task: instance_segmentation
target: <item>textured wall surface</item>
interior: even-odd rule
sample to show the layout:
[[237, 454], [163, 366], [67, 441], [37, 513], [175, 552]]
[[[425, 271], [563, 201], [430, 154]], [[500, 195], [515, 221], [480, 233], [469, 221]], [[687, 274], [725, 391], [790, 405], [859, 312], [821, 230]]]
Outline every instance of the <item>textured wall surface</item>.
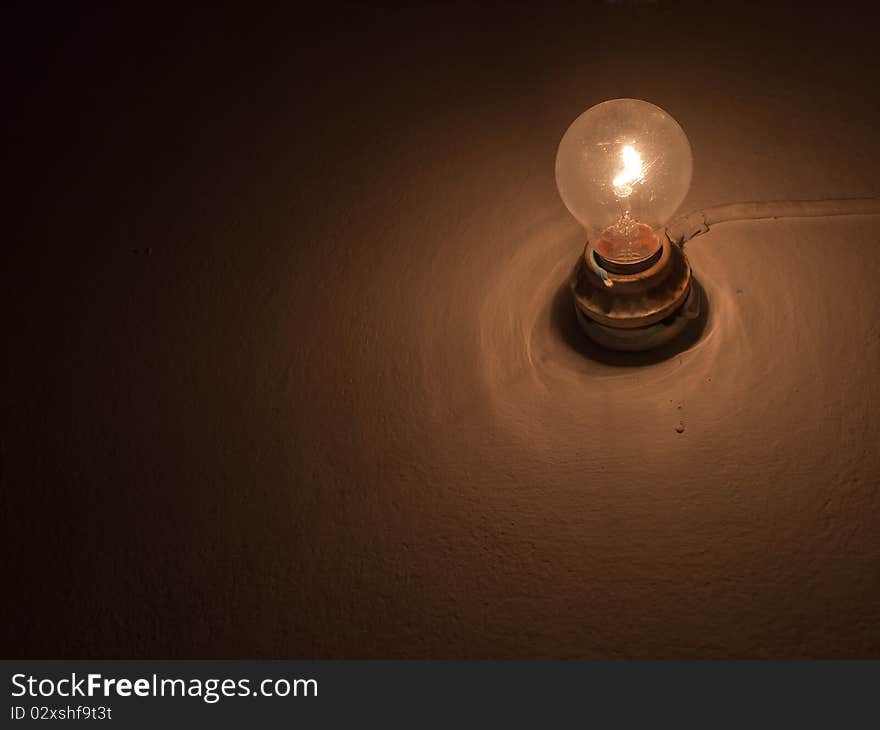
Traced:
[[4, 655], [42, 657], [880, 657], [880, 289], [880, 220], [868, 216], [723, 224], [688, 245], [690, 260], [710, 299], [710, 312], [700, 340], [655, 357], [607, 357], [579, 340], [560, 288], [584, 241], [554, 189], [553, 164], [557, 140], [580, 111], [608, 97], [641, 97], [668, 109], [690, 136], [696, 168], [685, 210], [734, 201], [879, 195], [875, 31], [858, 14], [702, 4], [617, 2], [529, 8], [340, 8], [321, 14], [182, 14], [85, 17], [28, 11], [12, 49], [21, 94], [20, 165], [5, 222], [15, 225], [3, 270], [10, 369], [3, 392], [2, 487], [7, 539]]

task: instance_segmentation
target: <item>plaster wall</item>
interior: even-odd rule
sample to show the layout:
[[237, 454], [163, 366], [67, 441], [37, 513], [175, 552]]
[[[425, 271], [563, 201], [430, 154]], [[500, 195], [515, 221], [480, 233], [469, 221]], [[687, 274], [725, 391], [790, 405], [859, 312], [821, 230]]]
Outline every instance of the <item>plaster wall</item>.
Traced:
[[877, 196], [879, 116], [872, 33], [861, 19], [827, 10], [621, 2], [540, 7], [336, 9], [311, 16], [179, 15], [78, 26], [82, 45], [50, 22], [52, 49], [40, 82], [27, 90], [34, 144], [11, 201], [24, 232], [6, 270], [11, 377], [4, 389], [3, 472], [11, 619], [4, 624], [6, 654], [27, 656], [302, 657], [722, 657], [875, 656], [880, 654], [880, 473], [878, 406], [880, 222], [871, 217], [726, 223], [688, 245], [690, 260], [709, 297], [710, 313], [700, 340], [653, 358], [609, 357], [578, 340], [561, 286], [584, 241], [554, 190], [553, 161], [558, 138], [581, 111], [607, 97], [642, 97], [667, 109], [689, 134], [695, 157], [694, 184], [682, 210], [741, 200]]

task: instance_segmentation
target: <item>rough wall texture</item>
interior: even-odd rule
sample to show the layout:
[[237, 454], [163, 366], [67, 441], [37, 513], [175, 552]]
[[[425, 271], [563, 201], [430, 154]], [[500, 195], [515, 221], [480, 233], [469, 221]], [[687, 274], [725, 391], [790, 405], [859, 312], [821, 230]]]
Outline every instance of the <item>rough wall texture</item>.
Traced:
[[662, 358], [606, 357], [578, 341], [560, 287], [583, 242], [552, 181], [555, 145], [571, 119], [600, 99], [642, 97], [670, 110], [691, 138], [696, 170], [686, 209], [739, 200], [879, 195], [876, 84], [871, 26], [858, 17], [768, 10], [625, 2], [557, 8], [348, 8], [320, 15], [25, 18], [17, 58], [41, 71], [21, 86], [30, 138], [9, 219], [24, 224], [5, 271], [11, 370], [3, 398], [2, 470], [8, 582], [4, 653], [12, 656], [317, 657], [719, 657], [880, 656], [880, 464], [878, 408], [880, 221], [868, 217], [725, 224], [693, 242], [688, 253], [712, 305], [701, 340]]

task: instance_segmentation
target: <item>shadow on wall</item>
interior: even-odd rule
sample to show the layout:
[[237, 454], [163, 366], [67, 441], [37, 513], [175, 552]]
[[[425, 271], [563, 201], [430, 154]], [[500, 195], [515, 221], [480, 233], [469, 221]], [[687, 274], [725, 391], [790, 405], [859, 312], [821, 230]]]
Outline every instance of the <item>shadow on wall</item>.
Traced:
[[694, 279], [694, 285], [700, 298], [700, 315], [688, 324], [678, 338], [656, 349], [642, 352], [613, 351], [600, 346], [588, 338], [578, 322], [569, 284], [567, 278], [557, 290], [553, 300], [551, 312], [551, 328], [564, 344], [577, 354], [606, 365], [625, 367], [638, 367], [656, 364], [672, 358], [688, 350], [697, 344], [705, 333], [710, 314], [710, 303], [702, 286]]

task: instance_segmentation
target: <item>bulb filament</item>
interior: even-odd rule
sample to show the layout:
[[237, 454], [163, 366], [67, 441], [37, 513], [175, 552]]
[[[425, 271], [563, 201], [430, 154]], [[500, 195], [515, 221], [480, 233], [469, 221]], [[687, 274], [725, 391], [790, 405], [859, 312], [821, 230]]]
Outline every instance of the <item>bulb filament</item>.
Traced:
[[617, 197], [628, 197], [633, 191], [633, 184], [640, 182], [644, 177], [644, 171], [641, 156], [631, 145], [625, 145], [622, 149], [623, 170], [612, 180]]

